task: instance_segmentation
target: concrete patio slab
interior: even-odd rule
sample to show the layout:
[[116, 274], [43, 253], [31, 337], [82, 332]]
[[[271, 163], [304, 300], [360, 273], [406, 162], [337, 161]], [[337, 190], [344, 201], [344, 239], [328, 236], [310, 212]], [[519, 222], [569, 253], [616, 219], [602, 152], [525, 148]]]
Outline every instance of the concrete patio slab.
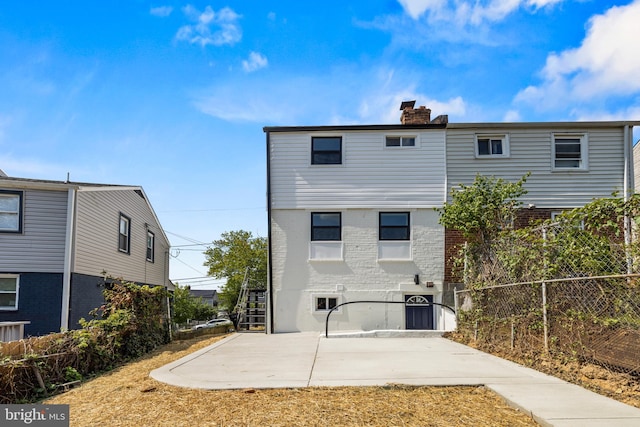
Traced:
[[159, 381], [182, 387], [210, 389], [277, 388], [293, 388], [315, 386], [377, 386], [396, 384], [423, 386], [484, 385], [501, 396], [512, 406], [531, 414], [539, 424], [547, 426], [569, 427], [614, 426], [640, 426], [640, 410], [539, 372], [437, 336], [424, 337], [406, 336], [398, 338], [386, 331], [370, 337], [356, 337], [326, 338], [317, 333], [263, 334], [236, 334], [152, 372], [151, 376]]

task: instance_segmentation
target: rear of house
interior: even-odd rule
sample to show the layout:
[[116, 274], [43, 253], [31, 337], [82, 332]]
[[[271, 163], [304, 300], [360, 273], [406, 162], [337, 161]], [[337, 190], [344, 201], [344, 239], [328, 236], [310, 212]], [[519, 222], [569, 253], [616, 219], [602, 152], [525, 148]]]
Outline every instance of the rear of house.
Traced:
[[438, 306], [419, 304], [410, 307], [403, 304], [408, 298], [441, 303], [444, 268], [444, 230], [438, 223], [438, 213], [432, 208], [441, 206], [445, 196], [445, 124], [424, 124], [420, 125], [348, 126], [304, 128], [298, 127], [266, 128], [268, 147], [269, 246], [270, 252], [270, 332], [324, 331], [326, 315], [332, 307], [348, 302], [332, 314], [330, 330], [410, 329], [445, 329], [454, 320]]
[[[525, 226], [532, 220], [548, 219], [565, 210], [583, 206], [594, 199], [611, 197], [614, 192], [622, 196], [633, 193], [633, 173], [632, 140], [633, 128], [639, 122], [562, 122], [558, 123], [449, 123], [447, 129], [447, 177], [450, 188], [461, 184], [470, 185], [477, 174], [502, 178], [517, 182], [525, 173], [531, 173], [524, 186], [528, 193], [521, 197], [524, 209], [520, 210], [517, 226]], [[446, 230], [446, 247], [447, 261], [457, 252], [457, 248], [462, 242], [460, 235], [452, 230]], [[451, 262], [447, 262], [445, 280], [449, 287], [460, 281], [460, 277], [453, 277]]]
[[457, 232], [441, 227], [436, 209], [443, 206], [451, 187], [472, 182], [477, 174], [490, 175], [516, 181], [530, 171], [526, 186], [528, 193], [522, 200], [526, 207], [517, 220], [523, 225], [534, 219], [546, 219], [563, 210], [581, 206], [595, 198], [608, 197], [616, 191], [628, 196], [633, 186], [632, 133], [636, 122], [488, 123], [448, 123], [446, 115], [430, 120], [430, 109], [403, 102], [401, 125], [289, 127], [266, 127], [268, 170], [269, 253], [268, 332], [307, 331], [324, 331], [328, 310], [340, 306], [331, 316], [329, 330], [422, 329], [449, 330], [455, 328], [455, 317], [444, 305], [454, 306], [453, 290], [464, 285], [454, 276], [451, 259], [462, 240]]

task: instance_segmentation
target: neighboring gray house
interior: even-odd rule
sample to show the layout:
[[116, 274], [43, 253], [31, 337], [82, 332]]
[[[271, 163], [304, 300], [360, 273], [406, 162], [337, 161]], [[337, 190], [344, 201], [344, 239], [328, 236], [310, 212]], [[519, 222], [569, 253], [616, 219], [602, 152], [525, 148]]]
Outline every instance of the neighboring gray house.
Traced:
[[640, 122], [482, 123], [449, 123], [445, 115], [431, 121], [429, 109], [407, 102], [402, 105], [401, 123], [393, 125], [364, 125], [265, 127], [267, 146], [267, 192], [269, 239], [268, 332], [323, 331], [328, 311], [343, 302], [376, 301], [341, 306], [331, 317], [331, 330], [418, 329], [450, 330], [456, 321], [448, 310], [424, 302], [452, 304], [453, 279], [449, 259], [460, 237], [441, 226], [436, 208], [442, 207], [452, 186], [472, 183], [477, 173], [516, 180], [531, 171], [525, 186], [528, 192], [523, 201], [531, 218], [548, 218], [561, 210], [581, 206], [598, 197], [609, 197], [615, 190], [627, 195], [633, 189], [632, 131]]
[[79, 318], [89, 318], [89, 312], [104, 302], [102, 295], [106, 275], [141, 284], [169, 287], [169, 242], [142, 188], [138, 186], [107, 185], [17, 178], [0, 176], [0, 322], [30, 322], [24, 326], [25, 335], [41, 335], [62, 330], [78, 328]]
[[190, 289], [189, 291], [191, 296], [201, 299], [203, 303], [204, 303], [212, 307], [217, 307], [219, 302], [218, 295], [216, 290], [198, 290]]

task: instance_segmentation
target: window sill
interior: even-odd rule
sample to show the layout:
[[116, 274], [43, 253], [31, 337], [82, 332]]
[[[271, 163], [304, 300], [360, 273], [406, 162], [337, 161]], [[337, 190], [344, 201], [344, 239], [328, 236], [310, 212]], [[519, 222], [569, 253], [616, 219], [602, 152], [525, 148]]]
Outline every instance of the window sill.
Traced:
[[311, 241], [309, 247], [309, 261], [321, 261], [344, 262], [343, 249], [343, 241]]
[[476, 154], [475, 159], [484, 160], [493, 160], [504, 159], [508, 159], [511, 157], [508, 155], [477, 155]]
[[552, 168], [551, 171], [553, 173], [588, 173], [590, 169], [580, 168]]

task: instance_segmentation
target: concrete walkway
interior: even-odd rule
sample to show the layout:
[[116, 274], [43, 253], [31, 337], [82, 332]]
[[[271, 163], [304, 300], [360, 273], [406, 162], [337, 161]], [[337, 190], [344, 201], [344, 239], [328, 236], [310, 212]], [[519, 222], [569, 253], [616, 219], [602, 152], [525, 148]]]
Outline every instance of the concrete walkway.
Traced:
[[608, 426], [640, 426], [640, 410], [547, 375], [440, 337], [421, 338], [415, 337], [359, 337], [325, 338], [316, 333], [289, 333], [285, 334], [236, 334], [172, 363], [151, 372], [151, 377], [159, 381], [181, 387], [208, 389], [287, 388], [318, 386], [370, 386], [392, 384], [431, 386], [483, 385], [500, 395], [512, 406], [532, 415], [539, 424], [546, 426]]

